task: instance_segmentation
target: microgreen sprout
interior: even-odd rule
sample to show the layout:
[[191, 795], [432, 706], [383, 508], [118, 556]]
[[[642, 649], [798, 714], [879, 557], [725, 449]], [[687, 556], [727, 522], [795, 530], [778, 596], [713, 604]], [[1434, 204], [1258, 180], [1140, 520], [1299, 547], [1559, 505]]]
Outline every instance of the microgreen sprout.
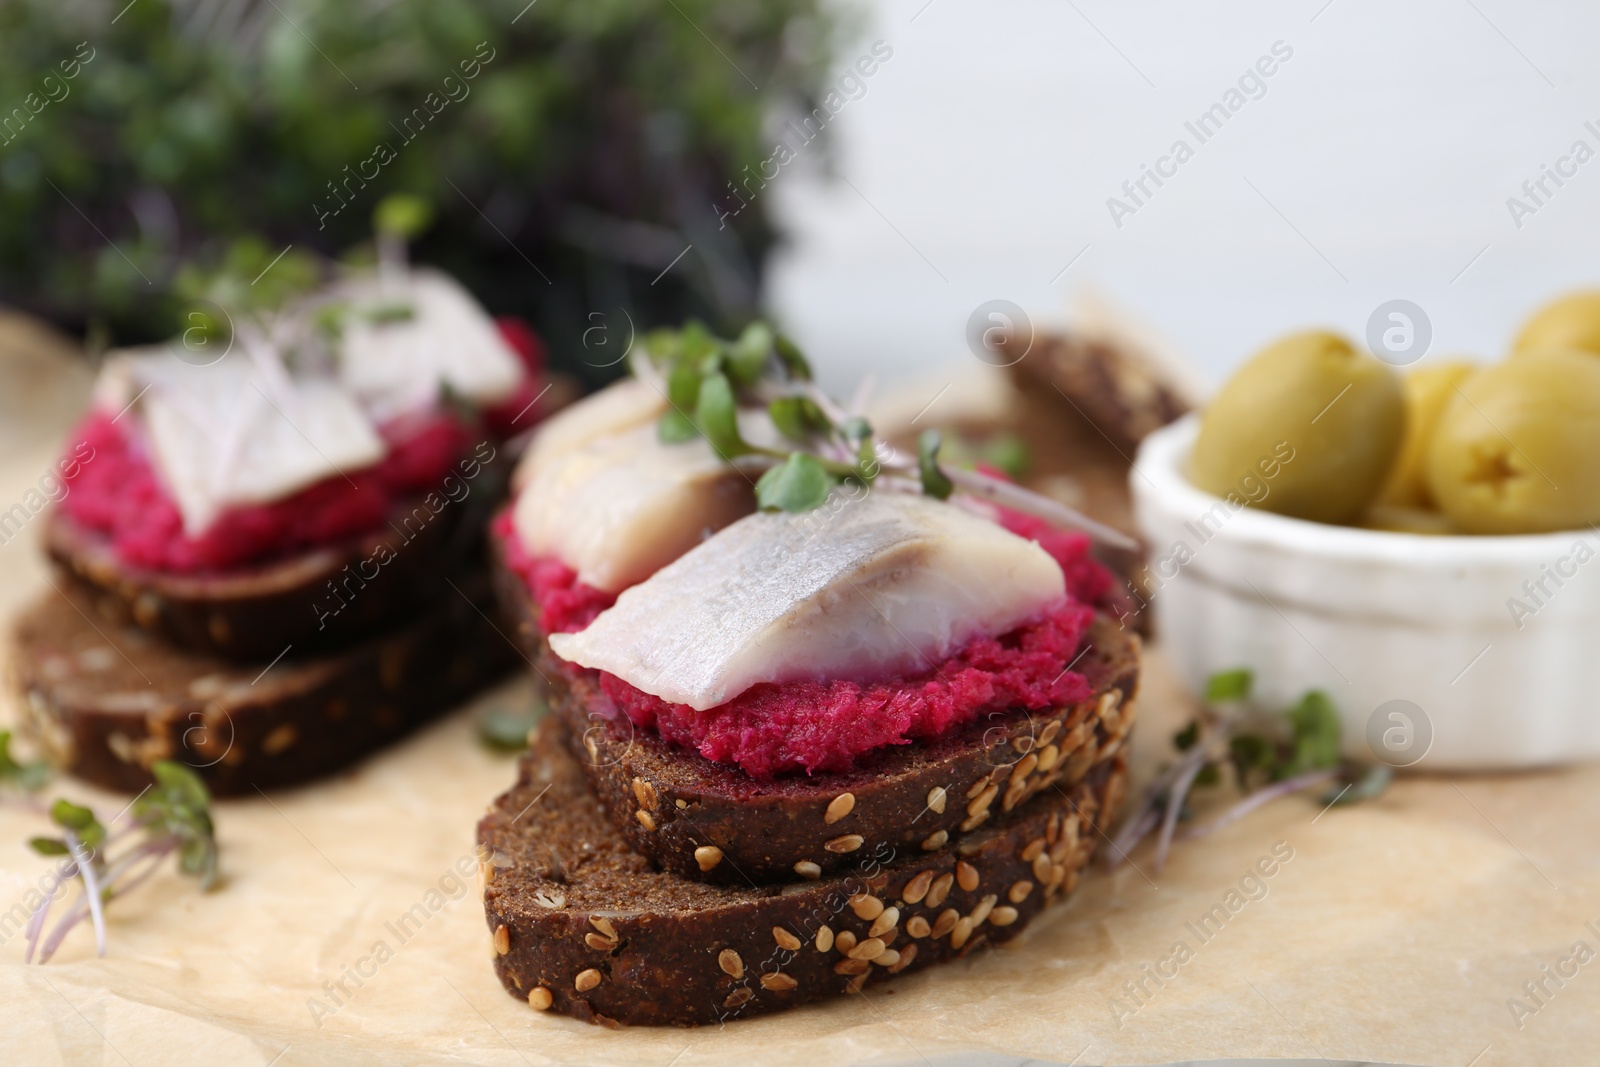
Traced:
[[[48, 961], [70, 931], [87, 917], [94, 926], [98, 954], [104, 956], [106, 944], [104, 907], [148, 878], [168, 855], [176, 854], [180, 872], [199, 878], [202, 889], [211, 889], [217, 877], [217, 848], [209, 809], [210, 797], [202, 781], [191, 769], [173, 761], [159, 761], [151, 768], [155, 781], [109, 826], [101, 822], [93, 810], [62, 798], [53, 802], [48, 815], [60, 832], [59, 837], [37, 836], [28, 843], [43, 856], [63, 857], [62, 879], [78, 878], [83, 890], [46, 935], [44, 928], [56, 895], [46, 896], [35, 909], [28, 924], [26, 962], [31, 962], [37, 950], [40, 964]], [[112, 847], [121, 842], [124, 846], [113, 855]]]
[[1214, 820], [1184, 832], [1185, 839], [1207, 835], [1277, 798], [1315, 787], [1324, 787], [1323, 804], [1347, 804], [1380, 796], [1391, 780], [1391, 768], [1380, 764], [1367, 766], [1340, 759], [1340, 718], [1330, 698], [1318, 689], [1307, 692], [1293, 708], [1270, 714], [1251, 702], [1253, 675], [1241, 668], [1212, 675], [1206, 685], [1202, 712], [1172, 738], [1180, 758], [1158, 775], [1126, 818], [1105, 858], [1115, 868], [1150, 833], [1159, 831], [1154, 867], [1162, 870], [1178, 823], [1194, 819], [1188, 800], [1193, 789], [1220, 786], [1228, 774], [1244, 797]]
[[492, 705], [477, 717], [477, 730], [479, 741], [493, 752], [520, 752], [528, 747], [530, 732], [540, 723], [548, 710], [543, 699], [536, 697], [529, 706], [513, 708], [498, 704]]
[[[648, 334], [631, 364], [635, 375], [655, 386], [670, 403], [658, 424], [658, 438], [669, 445], [703, 437], [726, 462], [760, 474], [756, 499], [763, 510], [805, 512], [820, 506], [836, 486], [850, 484], [917, 492], [944, 499], [956, 492], [1047, 519], [1124, 548], [1137, 548], [1129, 538], [1062, 504], [987, 473], [941, 462], [939, 434], [923, 434], [915, 455], [905, 455], [875, 435], [869, 423], [857, 413], [848, 412], [814, 384], [811, 367], [795, 343], [761, 321], [751, 323], [733, 340], [718, 338], [701, 322], [691, 321], [679, 330], [657, 329]], [[740, 413], [765, 413], [777, 434], [764, 433], [760, 441]]]
[[11, 785], [29, 794], [35, 793], [48, 781], [51, 772], [48, 762], [42, 759], [24, 763], [18, 761], [10, 750], [12, 735], [10, 730], [0, 730], [0, 785]]

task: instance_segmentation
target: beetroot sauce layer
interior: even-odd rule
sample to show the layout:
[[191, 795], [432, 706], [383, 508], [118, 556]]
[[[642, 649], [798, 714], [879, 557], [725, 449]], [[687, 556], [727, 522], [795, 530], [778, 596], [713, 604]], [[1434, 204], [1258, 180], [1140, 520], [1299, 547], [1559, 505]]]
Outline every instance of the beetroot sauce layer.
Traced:
[[[879, 748], [945, 737], [986, 714], [1020, 708], [1034, 710], [1082, 701], [1093, 691], [1085, 676], [1065, 668], [1075, 659], [1096, 609], [1115, 589], [1115, 579], [1089, 554], [1090, 542], [1084, 535], [1055, 530], [1042, 521], [1019, 513], [1002, 512], [1002, 526], [1037, 541], [1063, 568], [1068, 599], [1045, 617], [1001, 636], [976, 639], [926, 673], [872, 683], [799, 681], [756, 685], [729, 702], [703, 712], [647, 694], [612, 674], [599, 672], [601, 690], [614, 706], [597, 711], [624, 715], [634, 724], [716, 762], [736, 765], [752, 778], [765, 779], [792, 772], [825, 773], [854, 770]], [[573, 570], [555, 559], [530, 557], [513, 531], [509, 508], [496, 519], [493, 534], [503, 541], [505, 562], [526, 585], [540, 613], [539, 624], [546, 634], [581, 630], [615, 601], [615, 596], [582, 584]]]
[[174, 573], [214, 573], [263, 564], [365, 534], [383, 526], [399, 501], [438, 489], [483, 428], [499, 439], [528, 428], [533, 418], [528, 411], [543, 364], [544, 345], [530, 327], [516, 319], [496, 320], [502, 336], [519, 355], [527, 372], [514, 397], [484, 412], [482, 429], [442, 412], [400, 417], [379, 429], [389, 450], [376, 466], [329, 477], [278, 501], [228, 509], [197, 536], [186, 535], [178, 507], [161, 481], [143, 444], [127, 431], [129, 424], [102, 412], [91, 413], [76, 429], [66, 454], [92, 457], [76, 465], [61, 509], [77, 524], [109, 536], [118, 559], [131, 566]]

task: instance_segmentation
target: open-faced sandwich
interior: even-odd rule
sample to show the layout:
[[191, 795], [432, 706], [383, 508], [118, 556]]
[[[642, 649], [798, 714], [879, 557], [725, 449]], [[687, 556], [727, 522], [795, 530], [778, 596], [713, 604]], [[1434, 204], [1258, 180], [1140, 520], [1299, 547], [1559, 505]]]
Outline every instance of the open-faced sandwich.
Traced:
[[520, 495], [493, 526], [499, 591], [552, 693], [552, 721], [525, 758], [519, 782], [481, 822], [486, 908], [503, 984], [532, 1003], [595, 1021], [695, 1024], [787, 1007], [1014, 936], [1043, 905], [1072, 887], [1119, 795], [1138, 676], [1138, 639], [1096, 613], [1114, 590], [1084, 534], [1059, 531], [1037, 514], [1102, 530], [1065, 509], [986, 476], [939, 466], [936, 440], [926, 439], [917, 460], [902, 459], [813, 389], [794, 349], [759, 327], [726, 344], [694, 331], [654, 338], [631, 379], [558, 415], [536, 438], [516, 477]]
[[201, 769], [216, 792], [303, 779], [348, 762], [489, 681], [515, 657], [483, 613], [489, 602], [479, 546], [485, 521], [504, 492], [508, 437], [529, 428], [544, 412], [538, 342], [524, 326], [498, 326], [457, 283], [440, 273], [388, 264], [266, 312], [238, 313], [222, 335], [111, 354], [103, 366], [91, 409], [68, 442], [67, 493], [48, 519], [45, 545], [60, 569], [55, 591], [19, 622], [16, 672], [38, 731], [61, 763], [103, 784], [137, 789], [156, 758], [181, 759]]

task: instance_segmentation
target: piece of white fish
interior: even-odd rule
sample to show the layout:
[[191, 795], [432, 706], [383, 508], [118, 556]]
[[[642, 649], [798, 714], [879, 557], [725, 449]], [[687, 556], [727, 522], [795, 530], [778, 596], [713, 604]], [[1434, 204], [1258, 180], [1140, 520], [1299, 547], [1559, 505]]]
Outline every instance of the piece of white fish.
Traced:
[[290, 378], [271, 355], [254, 361], [239, 347], [212, 363], [194, 365], [159, 347], [118, 354], [107, 360], [96, 402], [107, 406], [131, 390], [138, 409], [126, 416], [143, 429], [156, 472], [176, 501], [188, 535], [199, 535], [222, 512], [232, 507], [276, 501], [323, 479], [369, 467], [383, 458], [387, 447], [354, 400], [333, 381], [321, 377]]
[[703, 438], [672, 444], [660, 443], [654, 420], [621, 432], [606, 434], [566, 451], [535, 468], [521, 488], [513, 514], [514, 530], [532, 556], [554, 556], [576, 571], [581, 582], [605, 591], [618, 591], [643, 580], [699, 543], [705, 536], [755, 509], [752, 477], [724, 463]]
[[373, 276], [347, 282], [335, 289], [334, 296], [350, 301], [339, 349], [339, 378], [379, 423], [416, 410], [429, 410], [438, 404], [444, 388], [475, 403], [492, 404], [511, 397], [523, 377], [522, 363], [481, 305], [455, 279], [435, 270], [413, 269], [396, 278]]
[[1065, 596], [1064, 576], [1055, 561], [1039, 546], [965, 510], [922, 496], [879, 490], [851, 499], [839, 492], [821, 508], [804, 514], [760, 513], [741, 519], [622, 595], [583, 632], [550, 636], [551, 649], [570, 662], [612, 673], [645, 692], [701, 711], [727, 702], [757, 683], [836, 679], [865, 680], [928, 670], [976, 636], [1002, 634], [1040, 615]]
[[512, 485], [520, 488], [565, 455], [602, 437], [654, 422], [667, 410], [668, 401], [660, 391], [645, 381], [631, 377], [620, 380], [568, 406], [540, 423], [525, 453], [513, 474]]

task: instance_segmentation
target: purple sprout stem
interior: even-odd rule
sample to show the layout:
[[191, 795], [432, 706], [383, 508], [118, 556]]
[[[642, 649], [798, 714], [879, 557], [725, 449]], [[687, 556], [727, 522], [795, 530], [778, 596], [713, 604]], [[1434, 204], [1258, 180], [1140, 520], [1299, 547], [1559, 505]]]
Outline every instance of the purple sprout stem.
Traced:
[[41, 965], [48, 962], [63, 941], [68, 932], [90, 914], [87, 905], [87, 896], [75, 902], [59, 920], [42, 946], [39, 961]]
[[31, 916], [27, 930], [28, 940], [24, 963], [31, 963], [49, 911], [58, 892], [65, 883], [76, 874], [76, 862], [67, 863], [53, 892], [45, 897], [35, 909]]
[[[1190, 763], [1172, 786], [1168, 796], [1154, 860], [1155, 871], [1159, 873], [1163, 870], [1179, 814], [1197, 776], [1208, 763], [1207, 759], [1201, 758]], [[1204, 750], [1209, 746], [1197, 745], [1195, 749]]]
[[1171, 790], [1175, 782], [1193, 767], [1195, 772], [1213, 757], [1209, 746], [1203, 743], [1195, 746], [1184, 753], [1178, 762], [1156, 777], [1147, 788], [1138, 806], [1129, 816], [1111, 842], [1113, 848], [1120, 856], [1130, 853], [1148, 833], [1156, 827], [1154, 823], [1147, 825], [1149, 811], [1160, 811], [1160, 797]]
[[1138, 543], [1121, 532], [1094, 520], [1074, 509], [1051, 498], [981, 472], [952, 466], [942, 466], [945, 475], [955, 486], [968, 493], [1008, 508], [1030, 514], [1056, 524], [1081, 531], [1102, 542], [1127, 550], [1138, 550]]
[[1192, 839], [1205, 836], [1243, 817], [1259, 807], [1275, 799], [1295, 793], [1333, 778], [1337, 772], [1333, 768], [1308, 772], [1273, 784], [1254, 791], [1209, 823], [1192, 828], [1182, 835], [1183, 839]]
[[1103, 864], [1107, 870], [1114, 870], [1127, 860], [1129, 854], [1118, 842], [1125, 840], [1129, 842], [1128, 848], [1134, 847], [1160, 823], [1160, 812], [1158, 808], [1147, 803], [1142, 807], [1142, 814], [1126, 823], [1116, 839], [1110, 843], [1110, 849], [1103, 854]]
[[[126, 893], [142, 882], [159, 867], [160, 861], [176, 847], [175, 839], [167, 837], [139, 845], [110, 866], [102, 883], [102, 889], [107, 898]], [[71, 930], [97, 907], [101, 894], [89, 895], [90, 891], [86, 885], [84, 898], [78, 901], [61, 917], [42, 946], [39, 963], [43, 964], [49, 961]], [[115, 883], [140, 860], [150, 856], [154, 860], [147, 868], [119, 887]], [[100, 955], [104, 954], [103, 941], [100, 945]]]
[[96, 935], [97, 955], [103, 957], [105, 953], [106, 937], [100, 879], [95, 869], [92, 857], [74, 832], [66, 830], [63, 835], [85, 885], [85, 892]]

